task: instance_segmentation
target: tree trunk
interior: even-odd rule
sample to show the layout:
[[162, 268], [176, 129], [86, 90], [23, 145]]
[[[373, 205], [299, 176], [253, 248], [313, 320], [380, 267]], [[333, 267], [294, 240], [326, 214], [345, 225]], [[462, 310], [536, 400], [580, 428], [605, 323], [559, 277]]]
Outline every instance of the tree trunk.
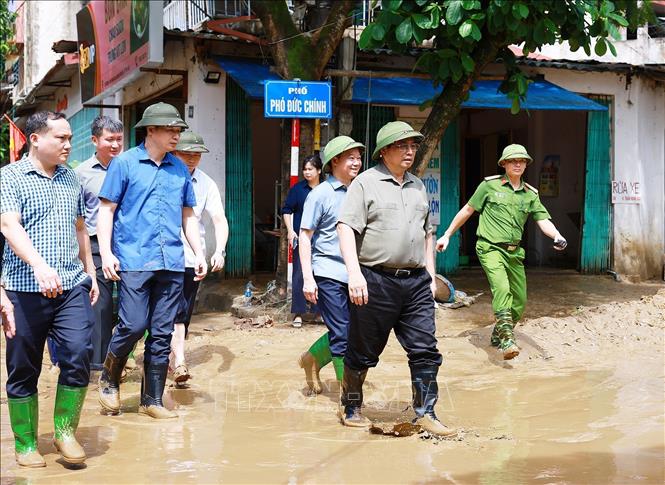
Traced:
[[[348, 21], [348, 15], [354, 5], [354, 0], [342, 0], [334, 2], [328, 17], [321, 28], [311, 33], [301, 33], [293, 22], [285, 1], [265, 0], [255, 0], [252, 4], [253, 9], [261, 21], [267, 38], [270, 43], [270, 50], [278, 72], [285, 79], [320, 80], [325, 67], [341, 40]], [[291, 119], [285, 119], [282, 129], [281, 171], [282, 191], [282, 202], [288, 192], [290, 180], [290, 161]], [[285, 228], [282, 224], [282, 236], [280, 240], [276, 279], [281, 295], [287, 291], [288, 245]], [[300, 172], [301, 160], [314, 153], [313, 146], [314, 121], [301, 119], [300, 147], [298, 164]]]

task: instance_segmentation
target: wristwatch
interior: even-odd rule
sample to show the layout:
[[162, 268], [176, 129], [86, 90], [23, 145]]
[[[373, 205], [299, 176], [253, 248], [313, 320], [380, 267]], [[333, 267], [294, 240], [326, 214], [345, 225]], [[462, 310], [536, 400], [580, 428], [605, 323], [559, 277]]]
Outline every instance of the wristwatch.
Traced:
[[226, 258], [226, 251], [224, 250], [220, 250], [222, 251], [216, 251], [216, 253], [221, 254], [223, 258]]

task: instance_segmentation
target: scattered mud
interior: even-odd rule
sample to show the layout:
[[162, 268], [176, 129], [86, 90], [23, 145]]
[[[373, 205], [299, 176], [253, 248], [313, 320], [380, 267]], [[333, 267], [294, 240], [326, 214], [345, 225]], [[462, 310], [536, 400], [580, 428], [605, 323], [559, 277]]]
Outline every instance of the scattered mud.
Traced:
[[665, 481], [664, 406], [665, 385], [664, 336], [665, 290], [661, 284], [618, 284], [605, 277], [589, 277], [566, 272], [529, 272], [530, 297], [526, 317], [518, 327], [517, 336], [522, 352], [516, 360], [505, 362], [489, 342], [491, 312], [489, 292], [482, 274], [467, 272], [453, 283], [468, 294], [485, 293], [472, 307], [437, 310], [437, 333], [444, 360], [439, 376], [440, 396], [436, 411], [443, 422], [459, 431], [453, 439], [437, 440], [408, 426], [395, 430], [395, 423], [408, 423], [413, 416], [408, 368], [403, 350], [392, 336], [378, 366], [370, 371], [365, 385], [365, 414], [382, 434], [342, 427], [336, 416], [339, 391], [331, 365], [321, 371], [324, 393], [308, 397], [297, 357], [325, 330], [322, 325], [308, 324], [294, 330], [287, 319], [272, 322], [272, 327], [245, 322], [239, 325], [229, 313], [211, 313], [194, 316], [187, 347], [192, 379], [186, 389], [167, 388], [165, 404], [179, 413], [178, 420], [158, 422], [137, 413], [140, 387], [140, 368], [131, 372], [121, 389], [122, 415], [101, 416], [96, 399], [97, 384], [91, 384], [77, 435], [90, 456], [84, 468], [67, 470], [52, 445], [52, 410], [57, 371], [44, 364], [40, 385], [40, 448], [48, 467], [36, 470], [19, 469], [14, 462], [4, 385], [1, 394], [1, 483], [456, 483], [595, 483], [599, 484], [658, 483]]

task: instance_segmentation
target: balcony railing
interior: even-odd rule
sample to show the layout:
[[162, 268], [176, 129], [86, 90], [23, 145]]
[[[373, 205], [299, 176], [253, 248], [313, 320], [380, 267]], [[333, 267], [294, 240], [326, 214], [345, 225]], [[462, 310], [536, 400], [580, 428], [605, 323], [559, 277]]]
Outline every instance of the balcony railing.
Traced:
[[164, 7], [164, 27], [169, 30], [199, 30], [204, 22], [208, 19], [247, 16], [251, 14], [251, 0], [173, 0]]
[[[251, 16], [251, 0], [171, 0], [164, 8], [164, 27], [169, 30], [194, 31], [200, 29], [204, 21], [211, 19]], [[357, 0], [353, 13], [352, 25], [359, 26], [365, 26], [373, 20], [375, 15], [381, 9], [381, 0]], [[294, 12], [294, 0], [286, 0], [290, 11]]]

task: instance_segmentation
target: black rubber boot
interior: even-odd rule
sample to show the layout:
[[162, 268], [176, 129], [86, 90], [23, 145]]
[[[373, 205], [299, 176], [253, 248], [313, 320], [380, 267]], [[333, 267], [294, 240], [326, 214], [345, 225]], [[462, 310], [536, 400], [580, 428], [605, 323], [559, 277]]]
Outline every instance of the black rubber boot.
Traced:
[[99, 386], [99, 402], [105, 412], [116, 414], [120, 412], [120, 402], [119, 389], [122, 372], [128, 356], [123, 358], [117, 357], [109, 351], [106, 356], [102, 372], [98, 382]]
[[344, 365], [344, 374], [342, 382], [340, 418], [343, 425], [351, 427], [367, 427], [371, 425], [371, 422], [361, 414], [361, 410], [363, 399], [363, 394], [362, 387], [367, 374], [367, 369], [359, 371], [351, 369]]
[[165, 419], [176, 418], [177, 414], [164, 407], [162, 400], [162, 396], [164, 391], [168, 369], [168, 364], [158, 365], [152, 364], [144, 368], [144, 374], [141, 385], [141, 400], [139, 409], [139, 413], [145, 414], [157, 419]]
[[413, 407], [416, 414], [416, 418], [414, 422], [430, 433], [439, 436], [448, 436], [456, 434], [456, 430], [450, 429], [439, 421], [434, 410], [438, 397], [438, 385], [437, 380], [438, 366], [429, 367], [411, 368], [413, 399]]

